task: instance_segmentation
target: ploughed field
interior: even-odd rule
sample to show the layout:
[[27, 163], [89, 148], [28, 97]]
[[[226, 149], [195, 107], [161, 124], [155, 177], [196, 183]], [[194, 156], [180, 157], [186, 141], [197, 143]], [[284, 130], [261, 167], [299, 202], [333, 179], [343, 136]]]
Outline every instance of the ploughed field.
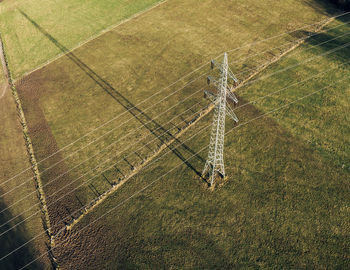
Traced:
[[[209, 104], [201, 92], [206, 86], [205, 78], [209, 70], [209, 59], [220, 55], [224, 51], [228, 51], [232, 69], [242, 81], [282, 53], [320, 25], [314, 25], [295, 32], [262, 42], [257, 41], [327, 19], [326, 12], [301, 1], [290, 1], [279, 3], [272, 1], [179, 1], [168, 2], [106, 33], [44, 67], [17, 81], [16, 85], [22, 102], [42, 178], [53, 233], [80, 215], [83, 208], [113, 186], [124, 180], [132, 171], [136, 170], [162, 146], [171, 141]], [[22, 11], [22, 16], [52, 45], [63, 52], [68, 50], [64, 42], [36, 19], [35, 15]], [[184, 151], [193, 152], [187, 146], [183, 145]], [[94, 130], [104, 122], [104, 127]], [[273, 4], [274, 9], [268, 9]], [[244, 45], [254, 42], [249, 46]]]

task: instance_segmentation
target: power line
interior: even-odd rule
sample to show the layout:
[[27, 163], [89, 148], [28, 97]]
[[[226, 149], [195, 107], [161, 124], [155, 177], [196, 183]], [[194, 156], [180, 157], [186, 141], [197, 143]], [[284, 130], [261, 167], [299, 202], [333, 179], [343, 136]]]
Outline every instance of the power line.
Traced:
[[[89, 180], [82, 183], [77, 187], [65, 194], [56, 200], [56, 202], [59, 201], [79, 188], [85, 185], [93, 179], [101, 175], [108, 170], [111, 169], [122, 161], [126, 158], [135, 153], [143, 148], [144, 148], [149, 144], [158, 139], [158, 137], [162, 136], [162, 134], [154, 138], [146, 144], [129, 154], [123, 159], [121, 159], [112, 165], [106, 168], [102, 173], [98, 173], [94, 176], [89, 179]], [[18, 217], [22, 215], [26, 212], [30, 210], [40, 203], [41, 202], [38, 202], [30, 207], [30, 208], [22, 212], [4, 223], [0, 225], [0, 228], [7, 224]], [[70, 185], [86, 175], [88, 175], [88, 171], [77, 178], [72, 182], [51, 194], [46, 198], [49, 198], [66, 188]], [[1, 233], [0, 236], [1, 236], [9, 231], [15, 227], [16, 227], [27, 220], [29, 218], [40, 212], [40, 210], [38, 210], [30, 216], [24, 219], [19, 223], [18, 223], [7, 230]], [[100, 166], [112, 160], [112, 159], [117, 156], [115, 155], [100, 163], [95, 167], [91, 169], [91, 168], [88, 170], [92, 172]], [[134, 145], [135, 145], [140, 142], [143, 138], [141, 138], [141, 139], [128, 147], [129, 148]], [[199, 112], [206, 107], [203, 107], [196, 112], [191, 115], [195, 115]], [[86, 205], [85, 206], [79, 209], [72, 213], [74, 214], [82, 210]], [[179, 116], [180, 115], [177, 115], [168, 122], [169, 123]], [[185, 111], [189, 110], [193, 107], [199, 104], [200, 102], [196, 103], [196, 104]], [[172, 128], [163, 132], [163, 134], [169, 131], [174, 128]], [[13, 203], [12, 205], [1, 211], [3, 211], [14, 205]], [[47, 206], [50, 206], [54, 203], [52, 203]], [[126, 149], [121, 152], [128, 150]], [[22, 198], [20, 201], [23, 200]], [[18, 200], [17, 203], [19, 202]]]
[[350, 46], [350, 42], [347, 42], [347, 43], [337, 46], [334, 48], [325, 52], [314, 57], [308, 58], [305, 60], [297, 64], [291, 65], [283, 69], [277, 71], [271, 74], [264, 76], [260, 77], [257, 79], [248, 82], [243, 86], [245, 87], [250, 85], [258, 81], [268, 78], [272, 76], [283, 72], [293, 68], [309, 62], [320, 57], [328, 55], [332, 53]]
[[[307, 81], [305, 80], [303, 81], [302, 81], [298, 83], [294, 84], [294, 85]], [[265, 96], [269, 96], [272, 94], [269, 94]], [[313, 79], [315, 76], [312, 76]], [[285, 88], [284, 89], [289, 88], [287, 87]], [[276, 92], [278, 92], [277, 90]], [[262, 99], [261, 97], [260, 99]], [[243, 106], [245, 106], [244, 104]], [[242, 107], [241, 105], [240, 107]], [[237, 109], [238, 109], [238, 108], [237, 107]], [[283, 89], [282, 89], [282, 90], [283, 90]]]
[[[168, 108], [168, 109], [147, 122], [134, 131], [128, 133], [128, 134], [124, 135], [120, 138], [112, 143], [101, 149], [95, 154], [76, 165], [72, 168], [66, 171], [62, 174], [51, 180], [50, 184], [69, 172], [73, 170], [86, 162], [91, 159], [95, 157], [103, 151], [109, 148], [113, 145], [130, 135], [138, 130], [142, 128], [147, 124], [153, 121], [177, 106], [178, 105], [180, 105], [185, 101], [194, 95], [200, 92], [200, 90], [197, 90], [197, 91], [193, 93], [184, 99], [178, 102], [174, 105]], [[9, 193], [21, 186], [28, 181], [32, 179], [33, 178], [30, 178], [21, 183], [21, 184], [10, 190], [1, 195], [0, 197], [4, 196]], [[9, 206], [1, 211], [0, 212], [1, 213], [10, 207], [15, 204], [15, 203], [10, 206]], [[147, 135], [143, 137], [138, 141], [136, 142], [140, 142], [143, 139], [149, 135], [148, 133]], [[24, 197], [20, 199], [23, 200], [29, 196], [31, 195], [29, 194], [28, 194]], [[50, 183], [46, 183], [43, 187], [47, 186]], [[162, 127], [158, 127], [155, 131], [160, 129]], [[31, 194], [32, 194], [36, 193], [35, 192], [34, 190]], [[195, 105], [200, 103], [199, 102], [195, 104]], [[202, 77], [203, 75], [199, 76]], [[58, 163], [54, 164], [57, 165]]]
[[[74, 167], [57, 177], [52, 181], [54, 181], [58, 179], [64, 175], [78, 167], [90, 159], [102, 152], [102, 150], [106, 149], [113, 145], [114, 144], [132, 133], [133, 132], [129, 132], [129, 133], [118, 140], [100, 150], [99, 152], [87, 159], [82, 162], [81, 162]], [[3, 194], [0, 197], [5, 195], [9, 193], [23, 185], [28, 181], [29, 181], [33, 178], [29, 178], [23, 182], [19, 185]], [[40, 173], [42, 173], [53, 167], [72, 155], [72, 154], [70, 155], [64, 159], [54, 164]], [[340, 36], [331, 39], [320, 43], [319, 45], [329, 42], [335, 39], [343, 36], [348, 34], [350, 33], [347, 33]], [[205, 75], [206, 74], [202, 74], [202, 75], [193, 80], [192, 82]], [[310, 48], [314, 47], [318, 45], [315, 45], [311, 47], [306, 49], [307, 50], [312, 49]], [[298, 64], [294, 66], [297, 66], [304, 63], [305, 62], [303, 62]], [[17, 202], [7, 207], [7, 209], [13, 205], [17, 203]], [[262, 79], [263, 78], [258, 78], [260, 79], [254, 80], [254, 82]], [[242, 74], [246, 72], [244, 71], [240, 73], [238, 74]], [[107, 134], [103, 134], [100, 138], [106, 135]], [[335, 51], [342, 48], [336, 48]], [[268, 76], [269, 77], [275, 74], [275, 73], [272, 74]], [[314, 58], [316, 58], [325, 54], [323, 54], [316, 57]], [[267, 65], [263, 64], [259, 67]], [[293, 55], [298, 52], [294, 52], [296, 53], [290, 54]], [[290, 67], [286, 68], [290, 70]], [[283, 73], [286, 70], [282, 70]], [[175, 107], [175, 105], [171, 107], [171, 108]], [[29, 194], [28, 194], [25, 198], [29, 196]], [[342, 46], [345, 46], [346, 48], [346, 44]], [[191, 82], [187, 84], [185, 85], [187, 85], [191, 83]], [[244, 85], [249, 85], [248, 83]], [[83, 148], [84, 148], [88, 146], [84, 146]], [[178, 91], [182, 89], [182, 88], [178, 90]], [[170, 110], [168, 108], [168, 110], [166, 112]], [[141, 125], [141, 127], [139, 129], [143, 127]], [[78, 152], [77, 150], [75, 153]], [[31, 193], [35, 193], [35, 190], [34, 192]], [[23, 200], [24, 198], [20, 199]], [[281, 72], [281, 71], [277, 71], [280, 72]]]
[[[249, 43], [239, 47], [229, 50], [228, 53], [250, 46], [254, 46], [263, 42], [289, 34], [296, 32], [307, 27], [319, 25], [333, 19], [349, 14], [350, 12], [345, 12], [318, 22], [317, 23], [309, 24], [291, 31], [286, 32], [264, 39]], [[46, 157], [37, 162], [37, 164], [41, 164], [44, 161], [48, 159], [67, 148], [73, 145], [84, 138], [88, 136], [97, 130], [105, 126], [118, 118], [128, 111], [124, 111], [122, 114], [118, 115], [97, 127], [88, 132], [84, 135], [78, 138], [72, 142], [66, 145], [57, 151]], [[188, 73], [171, 84], [159, 91], [153, 94], [139, 103], [134, 106], [138, 106], [149, 100], [166, 89], [174, 85], [178, 82], [197, 71], [206, 65], [209, 62], [205, 62], [197, 68], [189, 73]], [[6, 183], [11, 180], [24, 173], [32, 168], [32, 166], [30, 166], [10, 178], [1, 184]], [[215, 59], [221, 56], [223, 54], [219, 54]], [[131, 110], [131, 108], [127, 110]]]
[[[115, 206], [99, 217], [94, 220], [90, 222], [85, 226], [76, 232], [78, 233], [85, 229], [116, 209], [148, 188], [160, 180], [174, 170], [179, 167], [183, 164], [183, 162], [176, 166], [161, 176], [132, 195]], [[275, 109], [263, 114], [233, 128], [224, 134], [226, 135], [231, 132], [235, 129], [248, 124], [261, 118], [269, 114], [271, 114], [288, 106], [306, 98], [310, 96], [320, 92], [328, 88], [334, 84], [332, 84], [311, 93], [295, 100]], [[46, 254], [44, 253], [21, 268], [22, 270], [28, 266]], [[187, 162], [196, 155], [197, 155], [206, 149], [209, 146], [206, 146], [186, 160]], [[0, 259], [0, 261], [2, 260], [28, 243], [28, 242]], [[49, 252], [56, 248], [64, 243], [55, 245], [57, 246], [50, 248]], [[196, 133], [196, 134], [189, 138], [190, 139], [200, 133]], [[340, 82], [346, 79], [341, 80], [336, 81]], [[184, 141], [185, 142], [188, 140]], [[31, 241], [34, 239], [30, 240]]]
[[[280, 73], [280, 70], [271, 74], [268, 75], [270, 76], [265, 76], [265, 78], [270, 77], [275, 74]], [[311, 78], [307, 79], [301, 82], [295, 84], [295, 85], [306, 81], [310, 79]], [[89, 169], [92, 170], [96, 169], [99, 165], [93, 169]], [[303, 63], [299, 63], [298, 65], [293, 65], [295, 66], [297, 66]], [[74, 181], [76, 181], [82, 177], [82, 176], [80, 177], [79, 178]], [[87, 175], [87, 173], [83, 175], [83, 176]], [[289, 70], [287, 69], [289, 68], [285, 69], [283, 70]], [[272, 95], [270, 94], [266, 96]], [[328, 53], [327, 51], [325, 54]], [[316, 76], [311, 77], [313, 78]], [[113, 167], [112, 165], [110, 168]], [[53, 193], [51, 196], [54, 195]], [[60, 189], [63, 190], [63, 189], [64, 188]], [[62, 198], [61, 196], [60, 200]], [[259, 80], [254, 80], [257, 81]], [[65, 186], [66, 187], [69, 185]], [[244, 104], [243, 106], [245, 106]], [[103, 163], [105, 163], [104, 161]]]

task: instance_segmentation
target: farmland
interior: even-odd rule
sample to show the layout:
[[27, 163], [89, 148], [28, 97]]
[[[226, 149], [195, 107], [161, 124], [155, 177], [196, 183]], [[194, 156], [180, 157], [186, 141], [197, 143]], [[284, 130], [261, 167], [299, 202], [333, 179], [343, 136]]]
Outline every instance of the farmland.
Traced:
[[[242, 123], [226, 136], [226, 168], [229, 176], [225, 184], [211, 193], [193, 170], [202, 170], [203, 162], [197, 157], [181, 151], [193, 169], [184, 164], [173, 154], [164, 152], [157, 161], [121, 188], [82, 220], [62, 241], [62, 246], [56, 248], [63, 266], [84, 269], [88, 264], [92, 267], [107, 268], [111, 266], [134, 268], [248, 268], [314, 268], [345, 268], [349, 263], [347, 252], [349, 248], [349, 187], [350, 130], [348, 113], [349, 109], [349, 48], [345, 48], [332, 55], [321, 57], [309, 64], [300, 66], [239, 89], [237, 93], [242, 104], [235, 110]], [[347, 24], [323, 35], [319, 35], [292, 52], [254, 79], [262, 78], [308, 59], [330, 49], [350, 41], [350, 36], [337, 39], [324, 45], [317, 45], [348, 32], [350, 28]], [[208, 149], [201, 151], [208, 142], [208, 132], [199, 132], [211, 123], [211, 117], [206, 117], [181, 140], [204, 160]], [[275, 112], [270, 112], [297, 99], [301, 100]], [[92, 253], [81, 254], [79, 246], [87, 247]], [[329, 85], [333, 85], [306, 98], [300, 99]], [[336, 21], [327, 27], [342, 25], [342, 21]], [[144, 187], [148, 188], [130, 199], [132, 195]], [[233, 128], [231, 121], [227, 121], [227, 131]], [[316, 78], [303, 83], [302, 81], [318, 74]], [[300, 82], [293, 87], [287, 88], [292, 82]]]
[[[306, 268], [343, 268], [350, 263], [346, 251], [349, 247], [349, 199], [350, 149], [348, 57], [350, 53], [349, 15], [330, 20], [330, 16], [343, 12], [324, 1], [189, 0], [85, 1], [69, 1], [5, 0], [0, 6], [0, 27], [15, 88], [22, 106], [34, 155], [26, 152], [10, 88], [3, 99], [0, 151], [4, 159], [3, 181], [29, 166], [29, 158], [41, 176], [36, 178], [39, 188], [35, 190], [32, 171], [28, 170], [4, 187], [7, 192], [2, 207], [11, 210], [3, 220], [26, 220], [18, 229], [19, 244], [40, 235], [19, 251], [29, 255], [18, 264], [40, 257], [31, 268], [49, 268], [45, 243], [49, 243], [40, 220], [40, 207], [48, 210], [50, 244], [54, 249], [54, 256], [62, 269], [155, 268]], [[226, 50], [231, 68], [241, 82], [236, 90], [240, 103], [235, 109], [240, 121], [238, 127], [228, 120], [226, 127], [225, 162], [228, 178], [211, 191], [200, 176], [206, 158], [212, 117], [210, 103], [203, 96], [203, 89], [208, 89], [205, 78], [210, 72], [210, 58], [220, 59]], [[45, 199], [40, 201], [36, 197], [38, 191]]]
[[[205, 76], [199, 77], [207, 72], [209, 67], [203, 64], [213, 56], [219, 55], [226, 48], [235, 48], [264, 37], [276, 35], [284, 31], [295, 29], [308, 23], [325, 19], [325, 15], [307, 5], [303, 5], [297, 0], [293, 6], [292, 10], [308, 19], [289, 17], [286, 4], [279, 7], [283, 12], [278, 16], [271, 14], [253, 14], [244, 3], [235, 6], [235, 10], [239, 10], [240, 18], [227, 16], [219, 28], [211, 21], [222, 19], [225, 10], [234, 8], [231, 2], [209, 1], [201, 5], [194, 1], [170, 1], [136, 19], [118, 27], [26, 77], [16, 82], [16, 86], [22, 101], [36, 155], [39, 161], [51, 155], [95, 128], [101, 123], [114, 119], [102, 128], [83, 138], [77, 143], [39, 164], [47, 198], [52, 223], [60, 227], [64, 217], [75, 217], [80, 214], [76, 211], [111, 187], [112, 182], [117, 183], [131, 171], [142, 164], [143, 160], [176, 135], [176, 131], [183, 128], [193, 115], [208, 103], [203, 99], [201, 90], [205, 85]], [[241, 77], [247, 77], [256, 68], [269, 61], [294, 45], [293, 41], [302, 36], [285, 35], [268, 42], [230, 52], [230, 58], [237, 62], [235, 71], [242, 72]], [[58, 48], [65, 50], [63, 44], [43, 27], [29, 14], [23, 13], [24, 17]], [[183, 79], [176, 81], [200, 65], [204, 66]], [[256, 4], [259, 9], [266, 9], [268, 2]], [[112, 166], [112, 170], [93, 178], [99, 172], [104, 171]], [[233, 39], [227, 35], [228, 31], [241, 38]], [[150, 102], [135, 106], [151, 96]], [[209, 12], [213, 15], [209, 18], [201, 16]], [[254, 25], [257, 20], [267, 23]], [[272, 47], [277, 49], [260, 54]], [[217, 12], [210, 12], [215, 5]], [[103, 138], [93, 141], [108, 132]], [[243, 19], [251, 22], [242, 24]], [[178, 81], [167, 88], [170, 83]], [[306, 11], [298, 12], [298, 8]], [[251, 34], [253, 28], [256, 35]], [[171, 129], [169, 133], [163, 131]]]

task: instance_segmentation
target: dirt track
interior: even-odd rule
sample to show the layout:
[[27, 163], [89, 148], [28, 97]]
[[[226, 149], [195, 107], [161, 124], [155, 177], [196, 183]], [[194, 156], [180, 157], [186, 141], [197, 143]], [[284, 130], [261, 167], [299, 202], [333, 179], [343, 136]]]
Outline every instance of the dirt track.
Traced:
[[6, 83], [4, 83], [1, 88], [2, 89], [0, 95], [0, 99], [4, 96], [8, 88], [8, 84]]
[[[5, 81], [2, 87], [1, 86], [0, 99], [5, 95], [6, 91], [9, 87], [9, 72], [7, 67], [6, 62], [4, 55], [3, 45], [1, 39], [0, 42], [0, 57], [2, 66], [5, 79]], [[1, 0], [0, 1], [1, 3]]]

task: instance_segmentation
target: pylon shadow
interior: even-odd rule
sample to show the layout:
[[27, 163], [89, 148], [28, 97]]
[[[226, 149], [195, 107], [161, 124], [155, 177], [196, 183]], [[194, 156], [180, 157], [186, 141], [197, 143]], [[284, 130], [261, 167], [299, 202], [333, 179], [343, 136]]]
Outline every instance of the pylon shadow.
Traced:
[[204, 162], [203, 158], [192, 150], [192, 149], [182, 142], [157, 122], [130, 101], [121, 93], [114, 88], [110, 83], [105, 80], [72, 52], [62, 44], [25, 13], [23, 10], [19, 9], [19, 12], [31, 23], [61, 51], [74, 63], [90, 78], [115, 100], [136, 119], [152, 134], [162, 143], [164, 144], [172, 140], [175, 142], [167, 146], [176, 156], [198, 175], [201, 176], [201, 173], [184, 157], [179, 150], [179, 147], [194, 156], [201, 161]]

